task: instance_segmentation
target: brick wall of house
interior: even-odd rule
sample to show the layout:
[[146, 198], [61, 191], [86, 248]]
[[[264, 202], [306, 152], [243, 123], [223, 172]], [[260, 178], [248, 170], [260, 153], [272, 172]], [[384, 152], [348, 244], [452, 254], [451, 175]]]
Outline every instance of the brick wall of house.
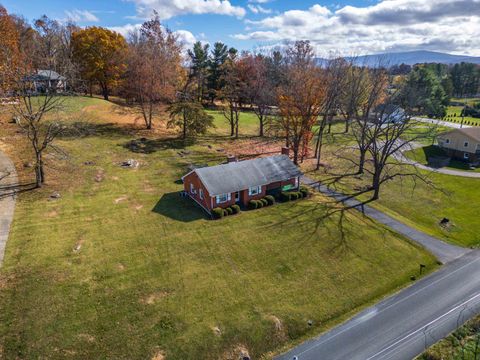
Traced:
[[[210, 196], [207, 190], [204, 186], [195, 172], [192, 172], [184, 177], [184, 189], [189, 195], [193, 199], [206, 209], [207, 211], [211, 211], [212, 207], [212, 201]], [[200, 188], [203, 192], [203, 200], [200, 196]], [[191, 191], [191, 185], [193, 185], [194, 192]]]
[[[216, 207], [226, 208], [236, 203], [235, 192], [230, 194], [230, 200], [222, 203], [217, 203], [217, 199], [215, 195], [212, 198], [196, 173], [192, 172], [184, 177], [184, 191], [189, 194], [189, 196], [202, 206], [209, 212]], [[239, 202], [245, 206], [247, 206], [250, 200], [258, 200], [266, 196], [268, 190], [278, 188], [287, 185], [295, 185], [295, 178], [293, 178], [288, 180], [277, 182], [262, 186], [259, 194], [250, 196], [248, 189], [240, 191], [240, 195]], [[200, 188], [203, 192], [203, 200], [200, 196]], [[193, 192], [191, 187], [191, 186], [193, 186]]]

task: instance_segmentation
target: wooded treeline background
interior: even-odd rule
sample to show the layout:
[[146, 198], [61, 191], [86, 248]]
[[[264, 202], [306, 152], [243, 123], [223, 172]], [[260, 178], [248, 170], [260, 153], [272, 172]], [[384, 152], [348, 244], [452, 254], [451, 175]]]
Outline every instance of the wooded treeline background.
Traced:
[[[47, 99], [61, 94], [50, 88], [43, 94], [34, 94], [26, 78], [38, 70], [52, 70], [66, 77], [68, 94], [101, 95], [106, 101], [113, 95], [120, 97], [143, 118], [146, 129], [151, 129], [157, 121], [165, 121], [168, 127], [178, 128], [184, 139], [205, 133], [213, 124], [212, 116], [204, 110], [210, 108], [220, 109], [229, 125], [231, 138], [238, 138], [242, 130], [242, 111], [252, 111], [259, 119], [259, 136], [267, 135], [283, 138], [293, 154], [293, 161], [297, 164], [311, 155], [312, 146], [318, 169], [321, 165], [323, 135], [329, 132], [333, 121], [344, 121], [346, 133], [351, 133], [359, 152], [358, 173], [364, 173], [367, 154], [376, 162], [372, 171], [374, 189], [393, 176], [382, 176], [389, 156], [397, 150], [397, 142], [413, 127], [406, 120], [416, 115], [443, 118], [451, 97], [473, 96], [479, 93], [480, 69], [478, 65], [464, 63], [451, 66], [439, 64], [399, 65], [391, 66], [381, 61], [374, 68], [358, 64], [355, 58], [334, 57], [320, 62], [308, 40], [289, 43], [277, 49], [256, 53], [239, 51], [219, 42], [212, 45], [196, 42], [192, 49], [186, 49], [175, 34], [161, 24], [157, 14], [126, 37], [109, 29], [98, 27], [81, 28], [73, 23], [61, 23], [44, 16], [30, 23], [20, 16], [8, 14], [5, 8], [0, 7], [0, 82], [2, 97], [17, 97], [23, 100], [17, 108], [18, 121], [37, 139], [40, 130], [36, 129], [46, 111], [53, 111], [55, 103]], [[39, 176], [43, 177], [41, 157], [37, 160]], [[397, 121], [399, 108], [404, 119]], [[33, 143], [33, 147], [41, 149], [43, 145]], [[48, 146], [51, 134], [45, 137]]]

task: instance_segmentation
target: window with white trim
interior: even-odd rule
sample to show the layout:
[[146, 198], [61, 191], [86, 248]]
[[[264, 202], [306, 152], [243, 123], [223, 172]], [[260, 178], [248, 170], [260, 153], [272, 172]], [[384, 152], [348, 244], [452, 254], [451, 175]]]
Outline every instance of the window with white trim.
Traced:
[[469, 143], [468, 142], [464, 142], [464, 147], [468, 147], [469, 145]]
[[261, 191], [261, 186], [256, 186], [254, 187], [250, 187], [249, 190], [249, 196], [257, 195], [261, 193], [262, 189]]
[[469, 153], [464, 153], [464, 159], [469, 159]]
[[193, 194], [195, 193], [195, 189], [193, 183], [191, 183], [190, 186], [190, 193]]
[[445, 143], [448, 144], [450, 143], [450, 139], [446, 138], [448, 139], [445, 139]]
[[204, 196], [203, 189], [199, 189], [199, 196], [202, 201], [204, 198]]
[[229, 194], [222, 194], [217, 196], [216, 197], [216, 202], [217, 204], [224, 203], [230, 200], [231, 199], [231, 195]]

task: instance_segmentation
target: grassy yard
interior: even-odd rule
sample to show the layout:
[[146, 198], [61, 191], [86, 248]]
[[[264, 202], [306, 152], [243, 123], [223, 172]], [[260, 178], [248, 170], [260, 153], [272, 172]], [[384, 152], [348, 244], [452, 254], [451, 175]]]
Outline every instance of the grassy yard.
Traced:
[[[386, 212], [404, 222], [425, 232], [450, 242], [464, 246], [480, 246], [479, 236], [480, 226], [476, 204], [480, 202], [480, 179], [467, 178], [424, 172], [426, 178], [434, 183], [434, 187], [428, 185], [421, 181], [414, 181], [408, 178], [397, 178], [384, 184], [381, 190], [380, 199], [371, 205]], [[371, 180], [368, 174], [361, 176], [354, 175], [357, 169], [350, 161], [343, 160], [337, 156], [345, 141], [344, 134], [338, 134], [333, 137], [327, 138], [330, 142], [324, 147], [323, 160], [327, 167], [314, 171], [313, 161], [307, 161], [303, 166], [305, 171], [309, 176], [330, 184], [340, 190], [350, 193], [354, 193], [370, 185]], [[342, 156], [346, 158], [358, 156], [353, 149], [346, 146]], [[419, 161], [426, 161], [423, 149], [418, 149], [413, 152]], [[451, 226], [447, 227], [440, 226], [440, 221], [445, 217], [451, 220]], [[370, 193], [360, 197], [365, 200], [369, 199]], [[347, 176], [341, 176], [344, 174], [352, 174]]]
[[447, 337], [431, 347], [423, 354], [417, 357], [416, 360], [439, 360], [443, 359], [456, 360], [474, 360], [480, 358], [480, 317], [477, 317], [467, 322], [466, 324], [459, 328]]
[[[320, 195], [294, 203], [281, 204], [217, 221], [208, 220], [203, 212], [177, 193], [183, 188], [179, 181], [189, 164], [216, 163], [223, 161], [226, 153], [219, 151], [229, 143], [224, 137], [209, 135], [188, 146], [168, 136], [169, 132], [149, 134], [126, 125], [131, 116], [121, 106], [94, 99], [75, 98], [73, 120], [82, 121], [86, 136], [59, 139], [56, 144], [68, 155], [48, 154], [48, 184], [42, 190], [20, 194], [3, 267], [0, 273], [0, 358], [49, 359], [235, 359], [246, 349], [252, 358], [269, 357], [272, 352], [326, 329], [365, 305], [409, 282], [410, 275], [418, 274], [419, 263], [427, 264], [429, 271], [436, 267], [435, 260], [416, 246], [354, 212], [322, 218], [330, 206]], [[31, 170], [20, 166], [26, 157], [14, 125], [2, 124], [3, 147], [14, 157], [25, 180]], [[137, 169], [122, 169], [118, 163], [133, 158], [141, 163]], [[146, 137], [140, 150], [129, 147], [130, 140]], [[49, 199], [52, 191], [59, 191], [61, 199]], [[251, 119], [252, 135], [256, 127]], [[217, 117], [218, 132], [222, 121]]]
[[[426, 165], [428, 164], [428, 158], [435, 156], [439, 156], [443, 157], [448, 155], [442, 149], [435, 145], [430, 145], [411, 150], [404, 153], [407, 157], [420, 163]], [[480, 168], [471, 169], [468, 163], [455, 159], [451, 159], [449, 165], [443, 168], [449, 169], [460, 170], [470, 172], [480, 172]]]
[[[447, 116], [443, 119], [446, 121], [457, 123], [462, 123], [462, 118], [461, 114], [463, 109], [463, 106], [449, 106], [447, 109]], [[480, 124], [480, 120], [479, 118], [469, 117], [467, 116], [463, 118], [463, 124], [469, 125], [472, 126], [479, 126]]]

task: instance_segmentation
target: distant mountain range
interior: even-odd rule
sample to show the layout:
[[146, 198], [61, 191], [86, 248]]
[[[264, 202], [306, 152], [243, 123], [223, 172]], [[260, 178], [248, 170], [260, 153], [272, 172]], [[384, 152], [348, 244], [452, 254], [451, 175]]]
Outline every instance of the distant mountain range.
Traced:
[[[409, 65], [413, 65], [421, 63], [431, 63], [454, 64], [464, 62], [480, 64], [480, 57], [475, 57], [463, 55], [455, 55], [444, 53], [429, 51], [411, 51], [409, 52], [401, 52], [377, 54], [367, 55], [356, 57], [355, 61], [357, 65], [377, 66], [380, 63], [388, 66], [399, 65], [403, 63]], [[321, 63], [322, 59], [317, 60]]]

